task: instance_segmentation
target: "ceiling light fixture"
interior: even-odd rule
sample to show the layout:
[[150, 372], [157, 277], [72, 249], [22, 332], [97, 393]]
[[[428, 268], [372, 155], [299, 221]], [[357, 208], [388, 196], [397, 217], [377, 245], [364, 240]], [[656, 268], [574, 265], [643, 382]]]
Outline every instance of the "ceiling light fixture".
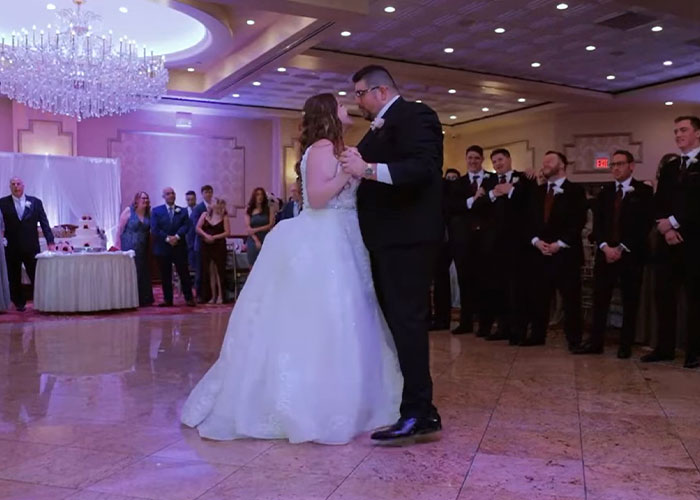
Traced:
[[246, 22], [247, 25], [251, 26], [255, 24], [255, 21], [252, 19], [248, 19]]
[[414, 102], [418, 103], [422, 103], [424, 101], [420, 100], [417, 100]]
[[537, 68], [541, 67], [541, 63], [537, 62], [533, 62], [532, 64], [531, 62], [531, 67], [536, 68]]
[[340, 96], [346, 96], [347, 94], [347, 92], [345, 91], [339, 91], [338, 94]]
[[236, 93], [232, 94], [232, 97], [237, 98], [241, 97], [240, 96], [240, 94]]
[[454, 48], [448, 47], [446, 48], [444, 48], [444, 52], [450, 54], [448, 53], [452, 53], [454, 52]]
[[119, 12], [123, 14], [127, 14], [128, 12], [128, 8], [123, 6], [119, 8]]
[[586, 48], [587, 51], [595, 51], [597, 47], [593, 45], [588, 45]]
[[482, 112], [488, 112], [489, 110], [489, 108], [488, 107], [484, 107], [480, 110], [482, 110]]
[[607, 80], [611, 80], [611, 81], [616, 79], [616, 76], [614, 75], [607, 75], [606, 78]]
[[663, 31], [663, 27], [658, 25], [651, 28], [652, 33], [653, 32], [659, 32]]
[[52, 3], [48, 3], [46, 6], [46, 9], [52, 11], [52, 10], [56, 10], [56, 5]]
[[261, 82], [257, 81], [252, 82], [252, 85], [255, 86], [260, 86], [262, 85]]
[[388, 6], [384, 8], [384, 11], [387, 13], [394, 13], [396, 11], [395, 7], [392, 6]]
[[277, 70], [278, 72], [282, 73], [287, 71], [288, 70], [284, 67], [278, 67]]
[[665, 61], [663, 63], [664, 66], [669, 66], [673, 65], [673, 62], [669, 60]]
[[526, 98], [519, 98], [518, 101], [520, 103], [524, 103], [526, 102]]
[[499, 28], [494, 29], [494, 32], [498, 34], [502, 34], [506, 32], [506, 29], [501, 27], [497, 27]]
[[351, 36], [352, 33], [349, 31], [342, 31], [340, 34], [342, 35], [340, 36], [347, 37]]
[[450, 89], [449, 88], [448, 93], [453, 94], [455, 94], [457, 91], [454, 89]]
[[456, 120], [457, 118], [457, 116], [455, 115], [451, 115], [449, 118], [452, 120]]
[[673, 101], [666, 101], [665, 104], [667, 106], [672, 106], [674, 104]]
[[187, 68], [187, 71], [190, 72], [194, 72], [195, 70], [195, 68], [191, 67]]
[[565, 10], [569, 8], [568, 4], [564, 3], [560, 3], [555, 7], [559, 10]]

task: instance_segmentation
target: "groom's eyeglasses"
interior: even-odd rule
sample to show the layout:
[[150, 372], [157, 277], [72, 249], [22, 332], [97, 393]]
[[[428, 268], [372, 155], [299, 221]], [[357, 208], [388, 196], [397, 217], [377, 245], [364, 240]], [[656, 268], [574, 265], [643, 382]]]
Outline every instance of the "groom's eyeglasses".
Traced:
[[354, 91], [357, 98], [361, 98], [365, 96], [368, 93], [381, 87], [379, 86], [375, 86], [368, 89], [363, 89]]

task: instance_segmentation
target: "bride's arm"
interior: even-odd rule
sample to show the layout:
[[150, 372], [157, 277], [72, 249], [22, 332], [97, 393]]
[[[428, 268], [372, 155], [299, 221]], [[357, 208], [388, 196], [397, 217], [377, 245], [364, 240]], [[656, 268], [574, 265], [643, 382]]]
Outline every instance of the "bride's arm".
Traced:
[[304, 187], [306, 191], [311, 208], [321, 208], [325, 207], [329, 200], [338, 194], [343, 188], [350, 178], [350, 175], [339, 170], [336, 175], [338, 160], [334, 154], [333, 146], [330, 141], [324, 140], [314, 145], [310, 150], [307, 158], [306, 173], [306, 183]]

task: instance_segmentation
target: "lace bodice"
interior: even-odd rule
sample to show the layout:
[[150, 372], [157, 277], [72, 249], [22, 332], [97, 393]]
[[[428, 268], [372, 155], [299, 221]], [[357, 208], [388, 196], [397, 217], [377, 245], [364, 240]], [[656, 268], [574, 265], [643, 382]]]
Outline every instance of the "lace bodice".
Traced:
[[[354, 210], [356, 207], [356, 192], [360, 181], [352, 177], [341, 191], [334, 197], [330, 199], [325, 208], [328, 209], [349, 209]], [[305, 152], [302, 158], [300, 167], [302, 182], [302, 187], [304, 210], [313, 210], [309, 202], [306, 187], [306, 180], [307, 176], [306, 169], [308, 156], [311, 146]], [[340, 169], [339, 161], [336, 168], [336, 174]]]

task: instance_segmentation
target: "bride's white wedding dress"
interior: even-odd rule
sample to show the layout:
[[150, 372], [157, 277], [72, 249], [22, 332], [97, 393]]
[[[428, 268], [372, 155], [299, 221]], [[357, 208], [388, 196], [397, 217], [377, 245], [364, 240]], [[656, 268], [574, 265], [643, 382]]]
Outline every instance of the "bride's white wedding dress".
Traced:
[[[257, 261], [232, 312], [219, 358], [193, 390], [185, 403], [181, 419], [184, 424], [197, 428], [202, 437], [219, 440], [249, 437], [270, 439], [285, 438], [294, 443], [309, 441], [330, 444], [344, 444], [362, 432], [393, 423], [398, 418], [403, 383], [392, 338], [377, 302], [372, 280], [369, 258], [361, 237], [357, 216], [355, 197], [358, 181], [353, 180], [322, 209], [312, 209], [304, 192], [304, 209], [298, 217], [283, 221], [267, 236]], [[301, 162], [302, 181], [305, 185], [308, 149]]]

